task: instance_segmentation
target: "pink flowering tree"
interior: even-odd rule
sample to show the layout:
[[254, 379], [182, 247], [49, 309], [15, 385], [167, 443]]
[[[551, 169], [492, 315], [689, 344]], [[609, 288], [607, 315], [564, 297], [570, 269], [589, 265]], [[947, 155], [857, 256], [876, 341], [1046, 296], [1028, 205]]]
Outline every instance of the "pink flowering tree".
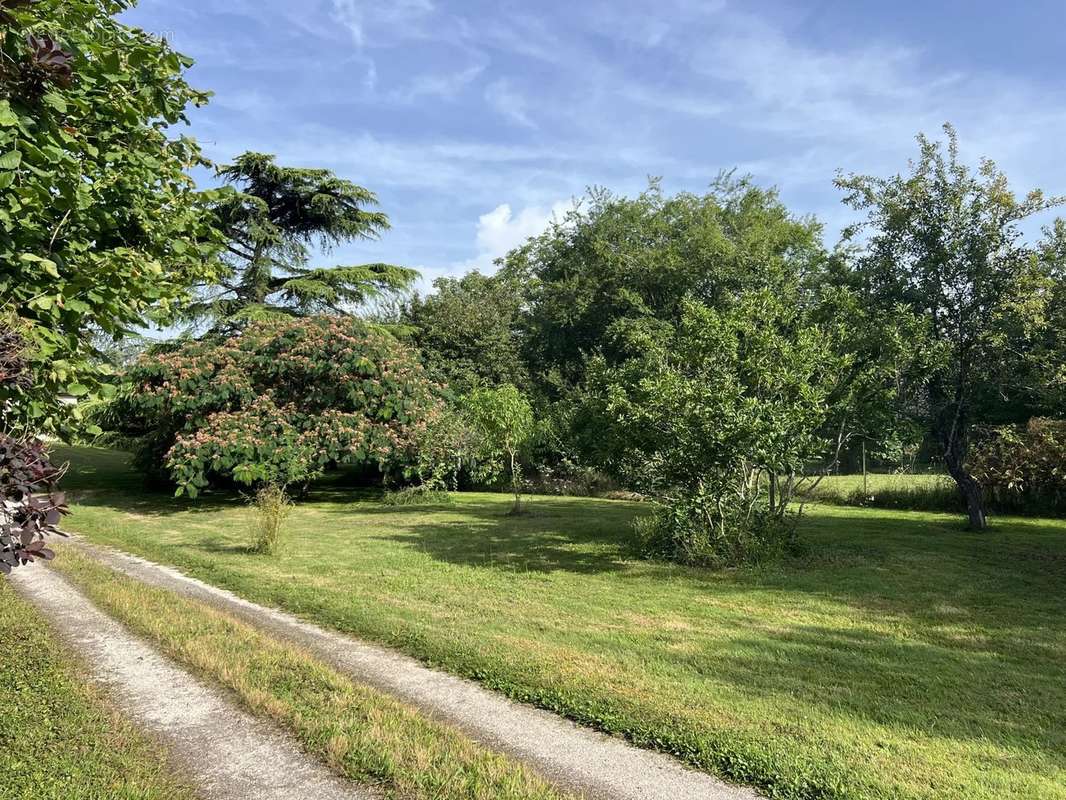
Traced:
[[441, 388], [428, 380], [415, 352], [385, 332], [347, 318], [317, 317], [256, 324], [224, 342], [188, 342], [174, 352], [143, 357], [128, 373], [131, 389], [120, 412], [139, 436], [138, 461], [143, 468], [164, 474], [177, 485], [177, 493], [193, 496], [212, 484], [300, 486], [340, 464], [373, 464], [385, 472], [416, 474], [422, 438], [442, 413]]

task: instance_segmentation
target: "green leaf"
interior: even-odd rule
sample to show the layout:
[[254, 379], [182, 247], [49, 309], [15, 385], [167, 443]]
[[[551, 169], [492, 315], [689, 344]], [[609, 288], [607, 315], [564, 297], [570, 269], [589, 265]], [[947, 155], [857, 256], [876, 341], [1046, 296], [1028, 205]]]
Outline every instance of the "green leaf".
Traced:
[[7, 170], [13, 170], [18, 168], [22, 160], [22, 155], [20, 151], [16, 150], [12, 150], [0, 156], [0, 169]]
[[19, 124], [19, 116], [12, 111], [8, 100], [2, 100], [0, 103], [0, 127], [10, 127]]
[[66, 113], [68, 108], [66, 102], [63, 97], [53, 92], [50, 92], [41, 97], [41, 102], [47, 105], [60, 113]]
[[67, 386], [66, 389], [67, 394], [76, 397], [86, 396], [90, 390], [87, 386], [79, 383], [72, 383]]

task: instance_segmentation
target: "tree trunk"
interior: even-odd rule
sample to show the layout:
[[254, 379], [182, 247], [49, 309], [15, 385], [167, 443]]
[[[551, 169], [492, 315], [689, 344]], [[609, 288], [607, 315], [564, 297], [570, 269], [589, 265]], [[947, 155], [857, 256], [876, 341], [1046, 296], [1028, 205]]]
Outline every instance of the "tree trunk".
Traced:
[[512, 489], [515, 496], [512, 513], [517, 514], [521, 512], [521, 480], [519, 476], [517, 462], [517, 451], [510, 451], [510, 468], [512, 484]]
[[987, 520], [984, 508], [982, 487], [977, 480], [973, 478], [959, 462], [952, 463], [954, 459], [946, 459], [948, 472], [955, 481], [960, 495], [966, 505], [970, 529], [977, 531], [984, 530], [987, 526]]
[[954, 425], [946, 438], [944, 452], [945, 464], [949, 474], [956, 483], [960, 495], [966, 506], [970, 529], [978, 532], [987, 528], [987, 520], [984, 507], [983, 491], [980, 484], [965, 468], [966, 445], [964, 435], [959, 431], [960, 425]]

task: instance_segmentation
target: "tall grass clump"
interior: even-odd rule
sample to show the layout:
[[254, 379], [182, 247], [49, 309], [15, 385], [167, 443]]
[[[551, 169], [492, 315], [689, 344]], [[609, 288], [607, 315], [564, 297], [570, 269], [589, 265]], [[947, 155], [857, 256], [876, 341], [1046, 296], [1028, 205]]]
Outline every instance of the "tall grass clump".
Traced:
[[284, 524], [292, 509], [292, 503], [282, 487], [274, 484], [265, 484], [258, 489], [252, 500], [254, 512], [254, 539], [253, 550], [260, 554], [274, 555], [279, 552], [282, 541]]
[[437, 488], [424, 484], [419, 484], [385, 492], [381, 499], [382, 504], [388, 506], [413, 506], [450, 504], [454, 502], [451, 493], [443, 488]]

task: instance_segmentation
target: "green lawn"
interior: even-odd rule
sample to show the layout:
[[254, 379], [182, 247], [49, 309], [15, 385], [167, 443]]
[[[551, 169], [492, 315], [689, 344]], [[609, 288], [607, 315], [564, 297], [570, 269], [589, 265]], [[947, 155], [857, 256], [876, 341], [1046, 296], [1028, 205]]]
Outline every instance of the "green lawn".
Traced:
[[987, 534], [967, 534], [954, 516], [821, 506], [810, 507], [803, 528], [811, 552], [802, 560], [771, 569], [715, 573], [635, 560], [630, 551], [629, 522], [642, 511], [639, 504], [572, 498], [535, 498], [529, 516], [507, 517], [508, 497], [468, 493], [438, 507], [385, 507], [370, 496], [322, 488], [291, 517], [291, 549], [282, 560], [248, 553], [249, 512], [234, 499], [205, 497], [198, 503], [142, 492], [119, 454], [81, 450], [67, 483], [77, 496], [71, 527], [98, 541], [168, 563], [246, 596], [400, 649], [518, 697], [679, 756], [704, 769], [759, 785], [782, 797], [907, 798], [1066, 798], [1066, 521], [1001, 518]]
[[209, 606], [124, 576], [71, 548], [61, 548], [55, 567], [73, 581], [96, 605], [198, 675], [224, 687], [253, 713], [268, 717], [293, 733], [305, 750], [355, 782], [374, 787], [381, 800], [564, 800], [572, 796], [556, 790], [515, 759], [478, 745], [448, 725], [430, 719], [385, 694], [340, 675], [297, 647], [280, 641]]
[[0, 576], [0, 780], [0, 799], [14, 800], [191, 800], [194, 793], [165, 771], [165, 764], [158, 749], [140, 736], [77, 677], [82, 668], [52, 639], [46, 620], [16, 595]]

